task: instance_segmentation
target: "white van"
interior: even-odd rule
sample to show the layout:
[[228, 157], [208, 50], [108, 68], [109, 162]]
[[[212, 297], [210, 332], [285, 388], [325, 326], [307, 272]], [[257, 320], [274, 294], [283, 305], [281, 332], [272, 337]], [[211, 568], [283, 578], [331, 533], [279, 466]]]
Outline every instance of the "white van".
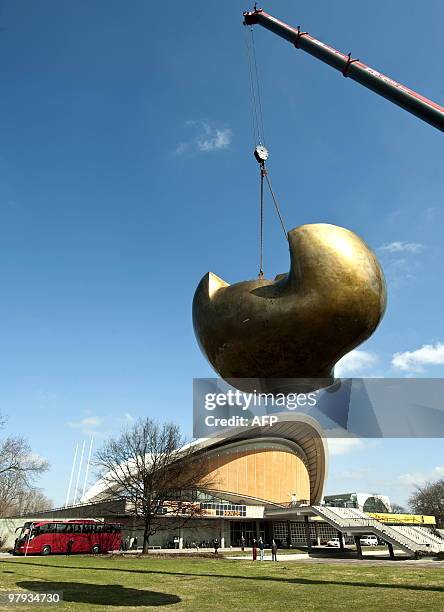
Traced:
[[361, 537], [360, 540], [361, 545], [366, 546], [378, 546], [379, 543], [377, 537], [372, 535]]

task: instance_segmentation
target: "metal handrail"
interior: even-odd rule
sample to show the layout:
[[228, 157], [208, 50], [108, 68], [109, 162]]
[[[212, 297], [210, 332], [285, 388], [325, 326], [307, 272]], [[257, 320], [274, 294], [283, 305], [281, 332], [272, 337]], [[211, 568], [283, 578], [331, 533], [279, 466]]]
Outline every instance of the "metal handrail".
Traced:
[[[348, 527], [352, 528], [356, 526], [361, 527], [371, 527], [381, 533], [386, 535], [402, 545], [402, 543], [412, 549], [412, 546], [408, 544], [413, 544], [415, 550], [419, 547], [427, 548], [427, 544], [421, 544], [409, 537], [396, 531], [390, 526], [381, 523], [376, 519], [361, 517], [351, 517], [341, 516], [341, 514], [336, 512], [330, 507], [316, 507], [320, 514], [329, 515], [331, 519], [344, 528]], [[350, 526], [350, 522], [355, 523]], [[360, 511], [356, 510], [357, 515]]]

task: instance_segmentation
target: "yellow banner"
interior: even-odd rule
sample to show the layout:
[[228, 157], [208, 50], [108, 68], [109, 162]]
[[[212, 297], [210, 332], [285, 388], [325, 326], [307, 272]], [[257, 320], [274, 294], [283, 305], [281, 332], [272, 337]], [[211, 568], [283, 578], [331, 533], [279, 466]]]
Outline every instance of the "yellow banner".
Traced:
[[383, 523], [398, 523], [426, 525], [435, 525], [436, 521], [434, 516], [426, 515], [400, 514], [386, 513], [367, 513], [372, 517]]

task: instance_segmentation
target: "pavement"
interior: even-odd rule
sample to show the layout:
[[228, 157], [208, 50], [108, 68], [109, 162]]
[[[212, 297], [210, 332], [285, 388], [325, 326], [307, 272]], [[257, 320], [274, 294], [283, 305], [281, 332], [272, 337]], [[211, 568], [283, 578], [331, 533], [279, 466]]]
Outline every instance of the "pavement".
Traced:
[[[375, 566], [395, 563], [398, 566], [430, 567], [444, 569], [444, 562], [430, 557], [423, 558], [418, 561], [400, 553], [394, 559], [390, 559], [388, 554], [375, 554], [370, 551], [366, 552], [363, 551], [363, 556], [368, 558], [359, 559], [355, 556], [345, 557], [335, 557], [324, 555], [309, 555], [304, 553], [298, 554], [277, 554], [277, 563], [297, 561], [306, 563], [351, 564], [371, 565]], [[252, 561], [252, 557], [248, 556], [226, 556], [227, 559], [236, 560]], [[264, 561], [272, 562], [272, 555], [264, 555]], [[258, 563], [260, 561], [258, 556]]]
[[[288, 561], [299, 560], [308, 558], [308, 555], [306, 553], [284, 554], [280, 554], [278, 553], [277, 557], [279, 561]], [[253, 556], [243, 556], [226, 556], [227, 559], [234, 560], [247, 560], [251, 561]], [[264, 561], [272, 561], [271, 555], [264, 555]], [[259, 554], [258, 555], [257, 560], [260, 561]]]
[[[395, 551], [396, 558], [391, 560], [386, 552], [363, 551], [363, 556], [368, 558], [359, 559], [352, 554], [345, 557], [337, 557], [324, 554], [315, 553], [310, 555], [306, 553], [285, 554], [278, 551], [277, 559], [277, 563], [297, 561], [307, 563], [323, 563], [352, 564], [357, 563], [363, 565], [385, 565], [394, 563], [399, 566], [430, 567], [444, 569], [444, 561], [440, 561], [431, 557], [427, 557], [417, 560], [408, 557], [403, 553]], [[231, 560], [252, 561], [252, 555], [239, 556], [234, 553], [240, 552], [240, 549], [223, 549], [218, 552], [223, 553], [225, 558]], [[158, 549], [149, 551], [150, 555], [154, 553], [163, 554], [197, 554], [196, 549]], [[19, 559], [22, 557], [12, 555], [6, 552], [0, 552], [0, 558]], [[133, 550], [131, 551], [125, 551], [124, 555], [140, 555], [142, 550]], [[264, 561], [268, 562], [272, 562], [271, 554], [265, 554]], [[212, 552], [213, 549], [203, 548], [197, 552], [205, 553]], [[122, 551], [116, 551], [112, 554], [122, 554]], [[257, 561], [260, 562], [259, 555]]]

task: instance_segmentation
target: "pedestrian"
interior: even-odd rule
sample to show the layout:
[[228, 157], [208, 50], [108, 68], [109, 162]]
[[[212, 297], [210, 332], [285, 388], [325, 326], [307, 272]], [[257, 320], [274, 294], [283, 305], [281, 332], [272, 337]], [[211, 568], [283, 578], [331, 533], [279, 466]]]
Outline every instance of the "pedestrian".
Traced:
[[242, 533], [241, 540], [241, 550], [244, 551], [245, 547], [245, 538], [243, 534]]
[[277, 561], [277, 551], [278, 547], [276, 542], [273, 538], [272, 543], [272, 559], [273, 561]]
[[253, 560], [254, 562], [257, 558], [257, 543], [256, 539], [253, 539], [253, 542], [252, 553]]
[[131, 550], [133, 549], [134, 537], [131, 537], [129, 540], [129, 549]]
[[213, 541], [214, 553], [217, 554], [218, 554], [219, 542], [217, 538], [216, 537]]
[[74, 545], [74, 540], [70, 539], [67, 543], [67, 555], [71, 555], [72, 551], [73, 543]]
[[264, 559], [264, 553], [265, 545], [261, 537], [260, 536], [259, 540], [260, 560], [263, 561]]
[[132, 546], [133, 548], [133, 549], [137, 550], [138, 542], [137, 537], [134, 537]]

